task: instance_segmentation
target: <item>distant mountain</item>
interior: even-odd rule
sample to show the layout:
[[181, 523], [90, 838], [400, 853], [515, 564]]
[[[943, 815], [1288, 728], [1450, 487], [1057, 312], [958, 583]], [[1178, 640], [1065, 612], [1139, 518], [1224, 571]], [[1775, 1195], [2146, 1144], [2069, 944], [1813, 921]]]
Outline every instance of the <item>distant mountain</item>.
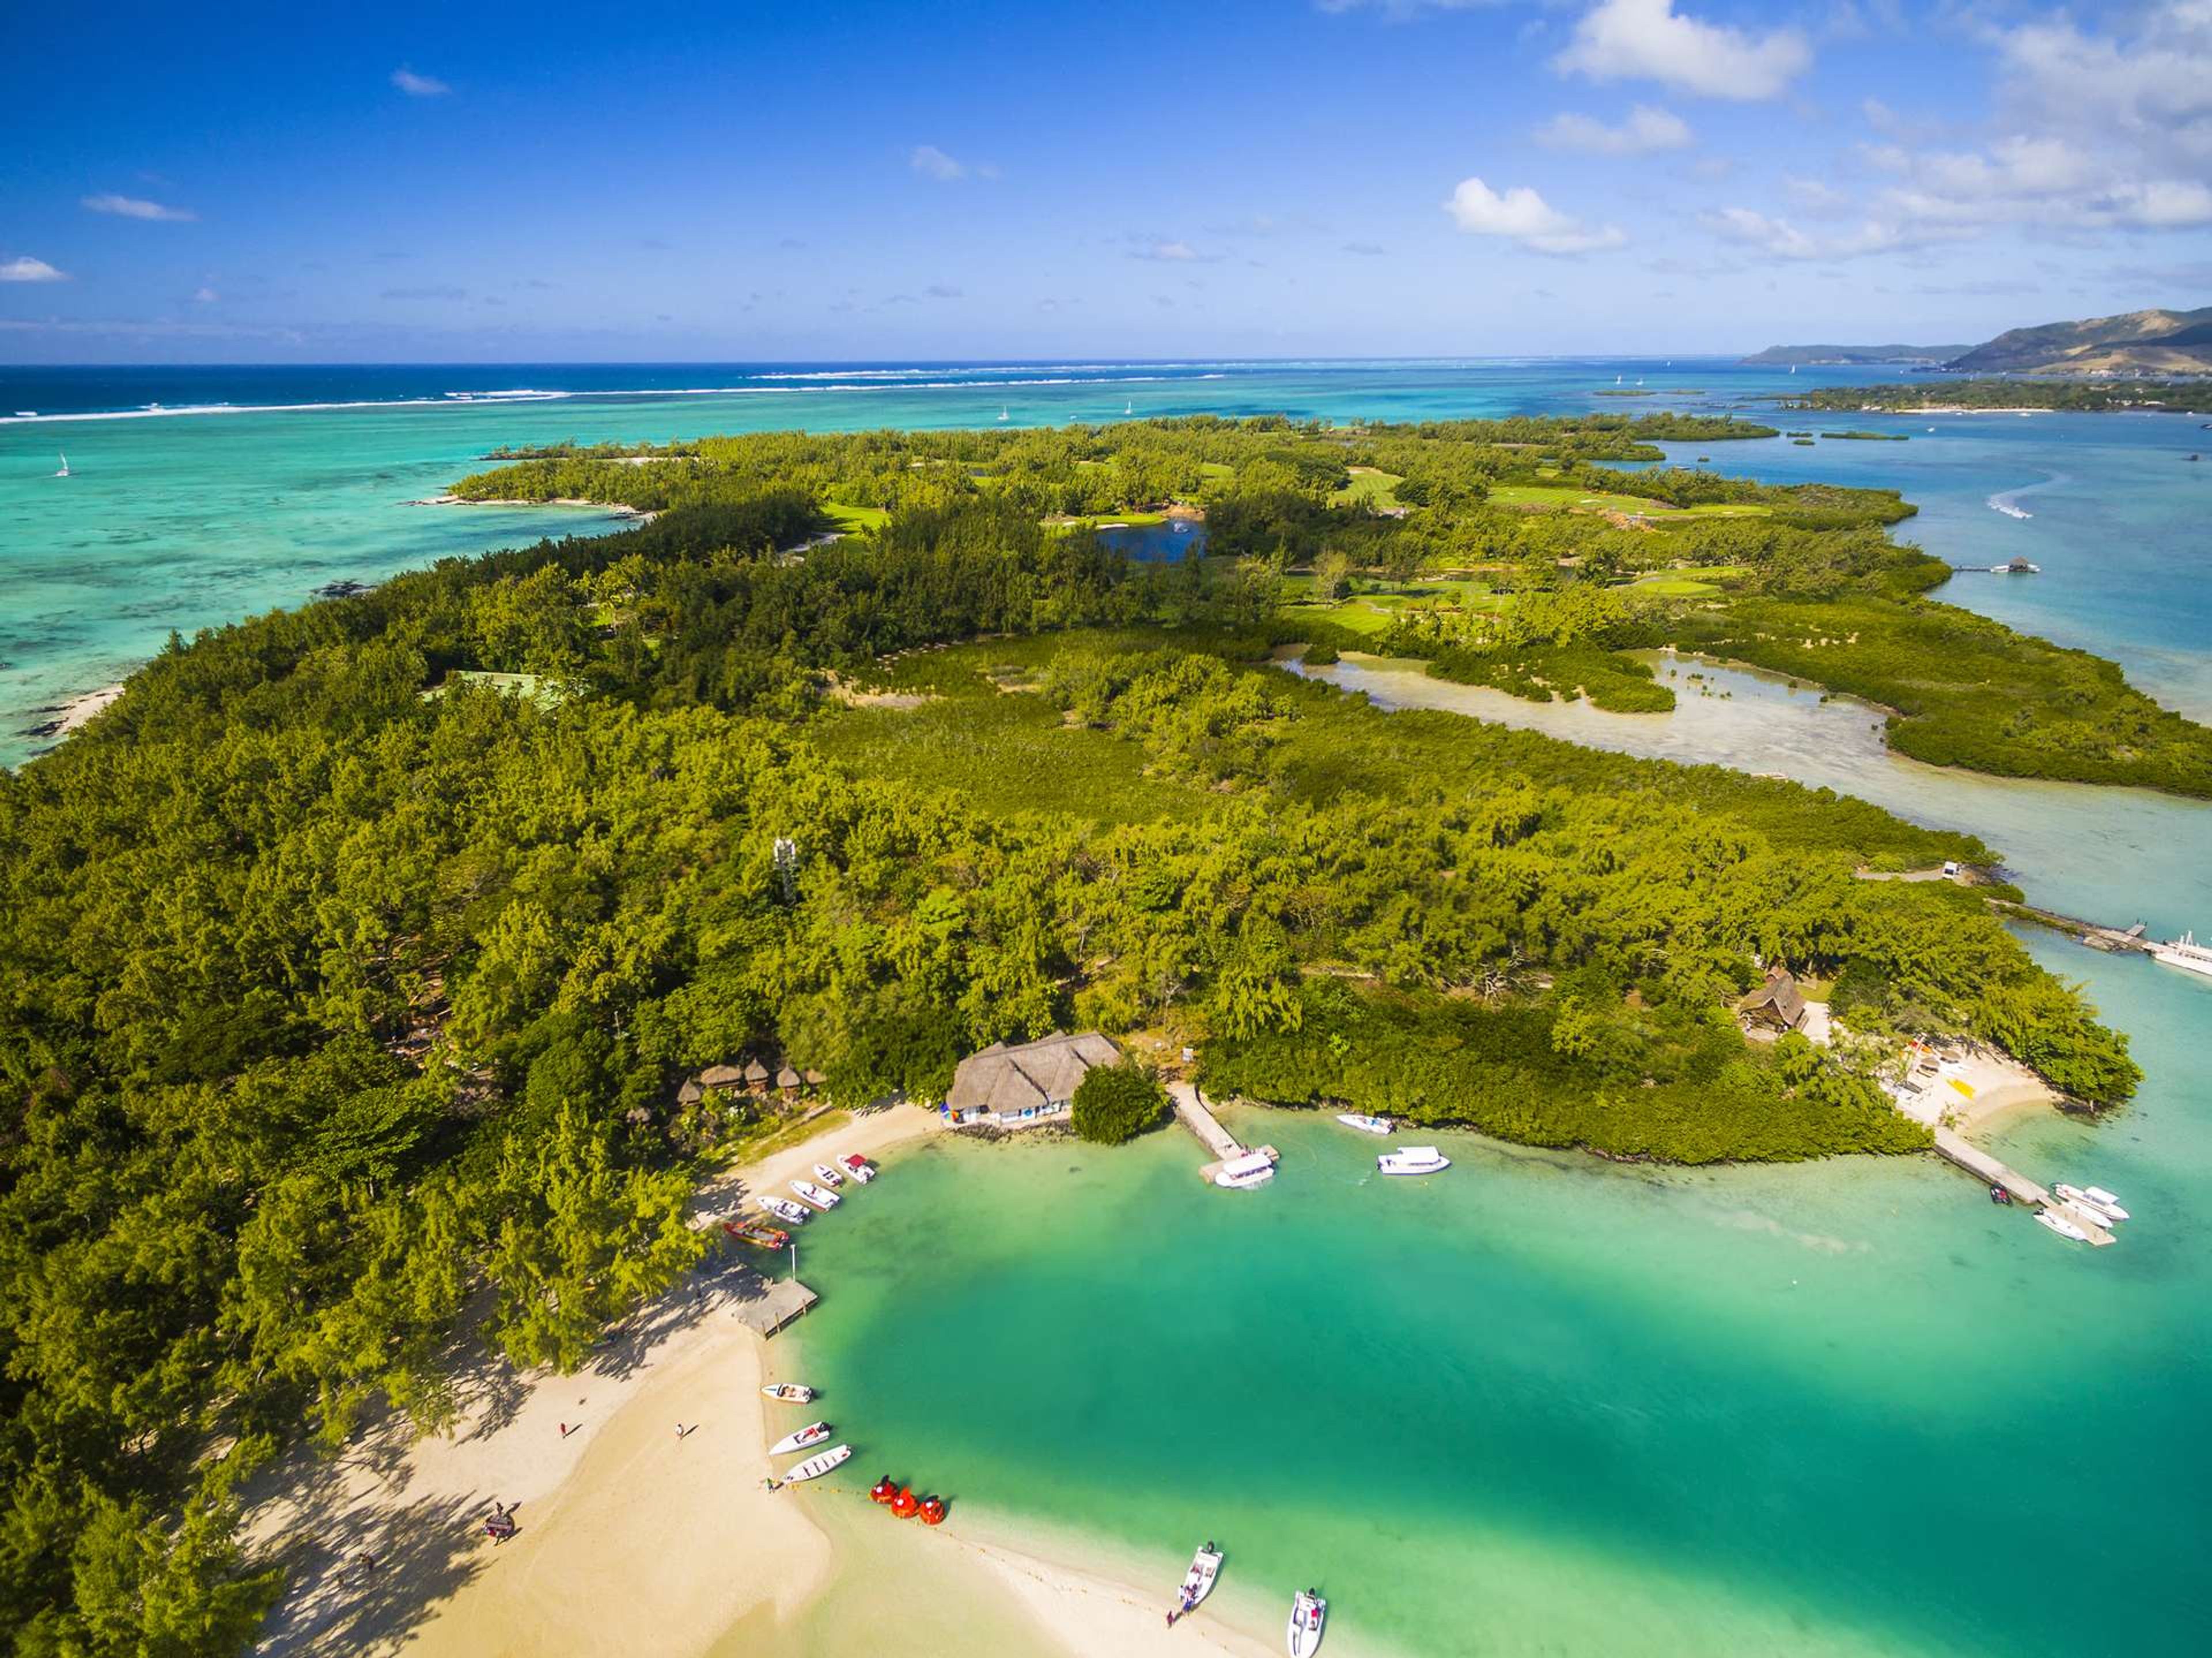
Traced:
[[1946, 367], [1968, 372], [2027, 374], [2212, 374], [2212, 307], [2187, 312], [2153, 309], [2108, 317], [2012, 330], [1946, 362]]
[[1972, 349], [1964, 345], [1918, 346], [1899, 344], [1869, 346], [1814, 344], [1773, 346], [1741, 360], [1749, 365], [1857, 365], [1911, 364], [1940, 365]]

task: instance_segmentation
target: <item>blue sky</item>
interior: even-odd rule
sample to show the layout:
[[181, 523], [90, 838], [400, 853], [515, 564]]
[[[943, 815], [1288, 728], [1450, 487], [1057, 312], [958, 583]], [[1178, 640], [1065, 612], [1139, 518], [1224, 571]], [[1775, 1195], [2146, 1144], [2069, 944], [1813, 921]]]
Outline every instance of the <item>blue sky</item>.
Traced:
[[1183, 0], [1183, 3], [586, 7], [550, 1], [527, 8], [226, 9], [90, 6], [19, 15], [0, 79], [0, 361], [486, 361], [1735, 351], [1778, 341], [1973, 340], [2019, 323], [2212, 300], [2212, 0], [2109, 7], [1853, 0], [1759, 6], [1718, 0]]

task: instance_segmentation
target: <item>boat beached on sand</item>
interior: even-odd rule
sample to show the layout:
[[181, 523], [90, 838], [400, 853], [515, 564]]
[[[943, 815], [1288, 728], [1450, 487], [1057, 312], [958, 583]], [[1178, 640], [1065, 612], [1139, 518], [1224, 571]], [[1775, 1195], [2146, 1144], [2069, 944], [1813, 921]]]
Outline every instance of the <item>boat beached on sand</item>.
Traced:
[[1388, 1136], [1392, 1131], [1392, 1123], [1386, 1118], [1355, 1113], [1345, 1113], [1336, 1115], [1336, 1121], [1348, 1127], [1378, 1136]]
[[1327, 1602], [1317, 1592], [1310, 1588], [1298, 1592], [1295, 1596], [1287, 1630], [1287, 1649], [1291, 1658], [1308, 1658], [1317, 1650], [1322, 1638]]
[[836, 1194], [811, 1181], [793, 1178], [789, 1183], [791, 1189], [807, 1203], [824, 1212], [836, 1207], [841, 1200]]
[[760, 1390], [764, 1396], [776, 1402], [799, 1404], [811, 1403], [817, 1396], [817, 1390], [805, 1384], [787, 1383], [764, 1384]]
[[1206, 1598], [1214, 1586], [1223, 1559], [1214, 1543], [1210, 1540], [1197, 1552], [1179, 1591], [1178, 1615], [1188, 1614]]
[[817, 1163], [813, 1167], [813, 1172], [822, 1183], [832, 1188], [841, 1187], [844, 1183], [845, 1175], [830, 1164]]
[[851, 1154], [842, 1159], [844, 1167], [853, 1178], [864, 1184], [872, 1180], [877, 1171], [863, 1155]]
[[1401, 1147], [1393, 1152], [1380, 1155], [1376, 1159], [1379, 1171], [1385, 1175], [1417, 1175], [1438, 1172], [1450, 1166], [1450, 1161], [1434, 1146]]
[[782, 1483], [793, 1483], [816, 1479], [842, 1465], [852, 1455], [852, 1448], [846, 1444], [841, 1444], [796, 1465], [781, 1476]]
[[797, 1430], [776, 1442], [769, 1448], [769, 1455], [791, 1455], [822, 1442], [831, 1436], [831, 1425], [825, 1422], [817, 1422]]
[[760, 1195], [757, 1200], [761, 1206], [788, 1224], [798, 1224], [805, 1223], [810, 1217], [811, 1212], [800, 1204], [772, 1193]]

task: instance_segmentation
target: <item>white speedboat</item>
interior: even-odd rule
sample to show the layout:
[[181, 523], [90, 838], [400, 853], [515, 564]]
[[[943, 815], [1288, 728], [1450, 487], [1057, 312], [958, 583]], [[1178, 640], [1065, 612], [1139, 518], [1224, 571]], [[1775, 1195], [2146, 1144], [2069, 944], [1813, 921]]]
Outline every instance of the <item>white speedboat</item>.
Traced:
[[817, 1163], [813, 1169], [814, 1174], [827, 1186], [833, 1188], [842, 1187], [844, 1182], [844, 1175], [830, 1164]]
[[760, 1206], [782, 1220], [792, 1224], [804, 1224], [812, 1212], [800, 1204], [774, 1194], [763, 1194], [757, 1199]]
[[1451, 1162], [1433, 1146], [1401, 1147], [1393, 1152], [1381, 1155], [1376, 1159], [1379, 1171], [1385, 1175], [1419, 1175], [1438, 1172], [1449, 1167]]
[[835, 1469], [850, 1458], [853, 1450], [849, 1445], [841, 1444], [796, 1465], [781, 1477], [784, 1483], [792, 1483], [813, 1479]]
[[1195, 1608], [1212, 1592], [1224, 1558], [1210, 1540], [1197, 1552], [1179, 1592], [1179, 1610], [1185, 1613]]
[[817, 1396], [816, 1389], [804, 1384], [792, 1383], [764, 1384], [761, 1389], [762, 1394], [772, 1400], [784, 1403], [804, 1404], [811, 1402]]
[[1213, 1176], [1213, 1183], [1224, 1189], [1245, 1189], [1262, 1185], [1272, 1180], [1275, 1171], [1274, 1161], [1265, 1151], [1255, 1151], [1223, 1163]]
[[2179, 938], [2164, 942], [2154, 942], [2148, 946], [2148, 953], [2158, 962], [2212, 977], [2212, 946], [2198, 944], [2191, 932], [2185, 932]]
[[822, 1442], [830, 1437], [832, 1430], [830, 1425], [825, 1422], [817, 1422], [785, 1436], [768, 1448], [770, 1455], [791, 1455]]
[[1337, 1114], [1336, 1121], [1363, 1132], [1380, 1136], [1387, 1136], [1391, 1133], [1393, 1125], [1387, 1118], [1355, 1113]]
[[2081, 1226], [2050, 1208], [2038, 1211], [2034, 1218], [2037, 1223], [2063, 1237], [2074, 1241], [2087, 1242], [2090, 1235]]
[[2125, 1218], [2124, 1212], [2119, 1208], [2119, 1200], [2115, 1194], [2100, 1187], [2091, 1186], [2082, 1189], [2085, 1195], [2099, 1206], [2111, 1210], [2117, 1215]]
[[789, 1183], [791, 1188], [805, 1202], [825, 1212], [836, 1206], [841, 1200], [836, 1194], [811, 1181], [793, 1178]]
[[2108, 1225], [2130, 1219], [2130, 1213], [2106, 1193], [2105, 1201], [2093, 1196], [2090, 1190], [2078, 1187], [2060, 1181], [2052, 1187], [2058, 1195], [2074, 1207], [2088, 1212]]
[[852, 1153], [842, 1160], [845, 1168], [854, 1179], [865, 1185], [875, 1177], [877, 1170], [863, 1156]]
[[1288, 1625], [1287, 1649], [1291, 1658], [1308, 1658], [1317, 1650], [1322, 1637], [1327, 1606], [1326, 1600], [1310, 1588], [1295, 1594]]

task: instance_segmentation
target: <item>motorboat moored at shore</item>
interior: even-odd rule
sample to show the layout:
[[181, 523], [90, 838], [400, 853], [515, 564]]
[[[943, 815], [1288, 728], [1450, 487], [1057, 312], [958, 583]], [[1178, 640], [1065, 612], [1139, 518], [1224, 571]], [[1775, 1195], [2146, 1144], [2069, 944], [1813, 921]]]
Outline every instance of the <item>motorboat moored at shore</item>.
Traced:
[[2034, 1218], [2037, 1223], [2061, 1236], [2074, 1241], [2086, 1242], [2089, 1241], [2089, 1234], [2083, 1228], [2051, 1209], [2039, 1210]]
[[851, 1153], [841, 1160], [844, 1167], [854, 1180], [864, 1184], [872, 1180], [878, 1172], [864, 1156]]
[[1386, 1136], [1391, 1133], [1393, 1126], [1388, 1118], [1355, 1113], [1337, 1114], [1336, 1121], [1348, 1127], [1378, 1136]]
[[1393, 1152], [1379, 1155], [1376, 1160], [1379, 1172], [1386, 1175], [1419, 1175], [1438, 1172], [1449, 1167], [1451, 1162], [1434, 1146], [1401, 1146]]
[[853, 1453], [849, 1444], [841, 1444], [796, 1465], [781, 1477], [782, 1483], [793, 1483], [813, 1479], [833, 1470], [849, 1459]]
[[758, 1248], [772, 1249], [783, 1249], [792, 1242], [789, 1234], [777, 1228], [751, 1220], [735, 1219], [723, 1222], [723, 1230], [726, 1235]]
[[2081, 1188], [2065, 1182], [2057, 1182], [2053, 1188], [2057, 1194], [2075, 1208], [2088, 1212], [2107, 1224], [2116, 1224], [2130, 1218], [2129, 1212], [2107, 1192], [2101, 1199], [2092, 1193], [2102, 1188]]
[[836, 1194], [811, 1181], [804, 1179], [793, 1179], [789, 1183], [791, 1188], [805, 1202], [825, 1212], [836, 1206], [841, 1200]]
[[2163, 942], [2154, 942], [2147, 946], [2148, 953], [2162, 963], [2212, 977], [2212, 946], [2199, 944], [2194, 938], [2193, 932], [2185, 932], [2179, 938]]
[[760, 1390], [764, 1396], [775, 1402], [799, 1404], [811, 1403], [817, 1396], [817, 1391], [808, 1385], [786, 1382], [763, 1385]]
[[1309, 1658], [1316, 1651], [1322, 1641], [1326, 1617], [1327, 1601], [1310, 1588], [1295, 1594], [1288, 1625], [1287, 1649], [1291, 1658]]
[[825, 1422], [817, 1422], [781, 1438], [769, 1447], [768, 1454], [771, 1455], [791, 1455], [822, 1442], [830, 1437], [832, 1430], [830, 1424]]
[[802, 1205], [772, 1193], [760, 1195], [757, 1200], [761, 1206], [788, 1224], [799, 1224], [805, 1223], [812, 1212]]
[[844, 1182], [845, 1175], [830, 1164], [817, 1163], [812, 1172], [827, 1186], [833, 1188], [841, 1187]]
[[1226, 1189], [1245, 1189], [1262, 1185], [1272, 1180], [1275, 1171], [1275, 1160], [1264, 1150], [1224, 1162], [1213, 1175], [1213, 1184]]
[[1178, 1614], [1187, 1614], [1205, 1600], [1214, 1586], [1223, 1559], [1214, 1543], [1209, 1540], [1197, 1552], [1179, 1591]]

